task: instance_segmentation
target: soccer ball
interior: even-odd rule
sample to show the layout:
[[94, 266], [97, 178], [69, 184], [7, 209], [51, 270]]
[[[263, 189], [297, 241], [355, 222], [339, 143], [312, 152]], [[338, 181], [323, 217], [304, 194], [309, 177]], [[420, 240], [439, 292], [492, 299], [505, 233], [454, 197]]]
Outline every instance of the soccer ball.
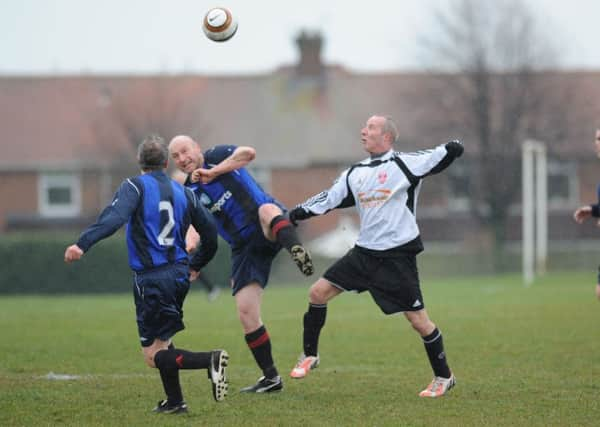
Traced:
[[209, 10], [206, 14], [203, 23], [203, 30], [206, 36], [211, 40], [217, 42], [224, 42], [232, 38], [236, 33], [238, 26], [237, 20], [227, 8], [221, 7], [217, 7]]

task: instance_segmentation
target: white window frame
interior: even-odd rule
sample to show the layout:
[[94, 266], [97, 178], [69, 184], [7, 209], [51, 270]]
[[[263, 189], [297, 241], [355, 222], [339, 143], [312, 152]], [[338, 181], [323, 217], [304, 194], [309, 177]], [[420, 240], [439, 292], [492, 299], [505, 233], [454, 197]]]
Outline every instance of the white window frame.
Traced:
[[[39, 212], [42, 217], [56, 218], [65, 217], [73, 217], [78, 216], [81, 212], [81, 178], [79, 174], [71, 173], [60, 173], [46, 172], [38, 175], [38, 202]], [[71, 195], [71, 202], [67, 204], [51, 204], [49, 200], [49, 190], [54, 187], [66, 187], [70, 189]]]
[[577, 166], [575, 162], [571, 161], [562, 161], [549, 159], [547, 169], [548, 180], [552, 174], [566, 177], [568, 184], [568, 194], [566, 198], [552, 198], [551, 195], [552, 189], [548, 185], [548, 208], [552, 210], [565, 210], [566, 207], [577, 205], [579, 197], [578, 190], [579, 186], [577, 170]]
[[459, 196], [453, 192], [452, 180], [455, 176], [458, 177], [463, 178], [467, 176], [467, 171], [466, 166], [459, 162], [459, 164], [454, 164], [450, 167], [453, 169], [449, 173], [447, 177], [448, 193], [448, 210], [452, 212], [465, 212], [469, 211], [470, 207], [470, 199], [468, 195], [463, 195]]

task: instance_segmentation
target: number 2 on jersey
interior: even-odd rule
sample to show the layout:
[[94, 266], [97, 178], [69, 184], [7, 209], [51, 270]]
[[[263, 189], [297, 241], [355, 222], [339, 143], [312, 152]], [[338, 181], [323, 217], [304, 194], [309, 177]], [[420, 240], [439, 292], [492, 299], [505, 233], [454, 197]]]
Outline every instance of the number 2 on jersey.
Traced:
[[[167, 215], [167, 222], [162, 228], [157, 238], [158, 242], [161, 246], [173, 246], [174, 242], [174, 237], [169, 237], [169, 235], [172, 231], [175, 225], [173, 210], [173, 207], [170, 201], [159, 201], [159, 212], [166, 211]], [[162, 220], [162, 214], [161, 217]]]

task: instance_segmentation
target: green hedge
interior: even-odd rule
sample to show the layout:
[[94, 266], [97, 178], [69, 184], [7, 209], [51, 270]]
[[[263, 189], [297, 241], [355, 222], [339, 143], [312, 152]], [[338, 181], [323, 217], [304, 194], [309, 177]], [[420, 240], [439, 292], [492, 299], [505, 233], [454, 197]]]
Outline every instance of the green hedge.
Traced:
[[[66, 247], [78, 239], [78, 233], [10, 234], [0, 237], [0, 261], [2, 265], [0, 275], [0, 293], [5, 294], [95, 293], [131, 292], [132, 274], [128, 265], [127, 252], [124, 234], [120, 232], [98, 243], [79, 261], [71, 264], [65, 264], [63, 258]], [[219, 250], [215, 258], [203, 272], [214, 282], [221, 285], [228, 285], [230, 272], [229, 248], [225, 241], [220, 241]]]
[[[132, 274], [128, 266], [127, 253], [124, 235], [120, 232], [96, 245], [78, 262], [67, 265], [63, 260], [65, 248], [77, 239], [78, 233], [25, 233], [0, 235], [0, 294], [100, 293], [131, 292]], [[475, 254], [438, 252], [433, 246], [418, 257], [420, 275], [425, 281], [438, 277], [481, 275], [494, 275], [490, 254], [481, 253]], [[578, 246], [557, 248], [551, 245], [547, 267], [549, 271], [576, 270], [589, 271], [591, 280], [595, 280], [600, 251]], [[268, 287], [296, 284], [308, 287], [335, 261], [327, 258], [314, 257], [315, 275], [307, 278], [300, 273], [284, 249], [274, 262]], [[230, 249], [226, 242], [219, 240], [219, 250], [214, 260], [202, 271], [216, 285], [229, 288], [230, 280]], [[521, 269], [521, 257], [518, 250], [505, 254], [508, 272], [520, 273]]]

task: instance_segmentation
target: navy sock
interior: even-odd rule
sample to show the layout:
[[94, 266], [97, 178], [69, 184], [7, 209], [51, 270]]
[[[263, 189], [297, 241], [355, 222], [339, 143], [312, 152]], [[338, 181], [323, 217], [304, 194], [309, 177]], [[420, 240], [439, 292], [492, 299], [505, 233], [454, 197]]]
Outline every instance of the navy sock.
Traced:
[[161, 350], [155, 354], [154, 360], [156, 366], [159, 370], [163, 388], [167, 397], [168, 404], [172, 406], [180, 404], [183, 400], [182, 390], [181, 388], [178, 369], [164, 366], [161, 353], [165, 353], [170, 350]]
[[155, 358], [155, 363], [158, 368], [160, 364], [167, 369], [204, 369], [210, 367], [211, 352], [193, 352], [178, 348], [170, 348], [167, 350], [162, 350], [156, 353]]

